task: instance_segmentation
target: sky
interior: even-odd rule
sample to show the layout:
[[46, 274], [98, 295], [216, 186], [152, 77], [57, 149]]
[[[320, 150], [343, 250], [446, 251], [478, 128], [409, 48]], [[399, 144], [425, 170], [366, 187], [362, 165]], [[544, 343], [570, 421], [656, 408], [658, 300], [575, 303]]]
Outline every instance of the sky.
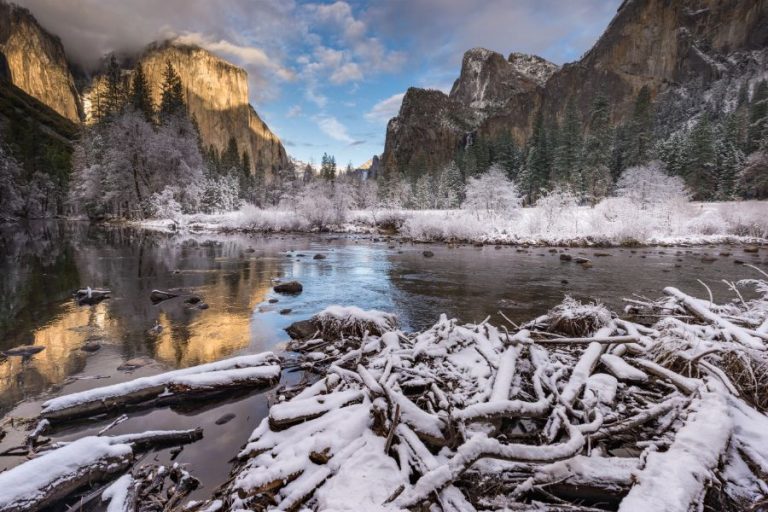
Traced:
[[616, 12], [621, 0], [401, 0], [314, 2], [286, 0], [14, 0], [31, 10], [44, 27], [61, 38], [69, 58], [87, 69], [95, 67], [106, 52], [136, 53], [151, 41], [172, 38], [199, 45], [248, 70], [250, 100], [262, 118], [281, 139], [290, 155], [304, 161], [319, 162], [324, 152], [334, 155], [339, 166], [360, 164], [383, 151], [387, 121], [397, 114], [404, 92], [411, 86], [449, 91], [460, 70], [462, 55], [468, 48], [483, 47], [507, 55], [514, 51], [537, 54], [557, 64], [575, 61], [592, 46]]

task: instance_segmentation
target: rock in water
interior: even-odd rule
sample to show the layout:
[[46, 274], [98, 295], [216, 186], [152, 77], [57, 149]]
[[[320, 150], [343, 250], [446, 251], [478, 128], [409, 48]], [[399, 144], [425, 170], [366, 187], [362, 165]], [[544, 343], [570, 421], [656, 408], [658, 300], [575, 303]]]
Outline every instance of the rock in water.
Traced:
[[313, 259], [317, 260], [321, 260], [326, 259], [326, 256], [322, 254], [318, 253], [313, 256]]
[[26, 345], [12, 348], [1, 353], [7, 357], [13, 357], [11, 356], [22, 357], [29, 357], [45, 350], [46, 346], [34, 345]]
[[434, 255], [434, 253], [433, 252], [429, 250], [426, 250], [422, 253], [424, 257], [429, 258], [433, 257]]
[[102, 347], [100, 343], [95, 341], [87, 341], [81, 348], [81, 350], [85, 352], [92, 353], [96, 352], [102, 348], [100, 347]]
[[285, 329], [286, 331], [292, 339], [298, 339], [302, 340], [311, 338], [318, 330], [311, 320], [303, 320], [295, 322]]
[[158, 290], [153, 290], [150, 294], [150, 299], [153, 304], [157, 304], [166, 300], [177, 297], [179, 295], [168, 291]]
[[286, 309], [281, 309], [279, 312], [279, 314], [284, 315], [290, 314], [292, 311], [292, 309], [288, 308], [284, 308]]
[[559, 255], [559, 259], [562, 261], [570, 261], [573, 259], [571, 255], [566, 253], [563, 253]]
[[201, 302], [202, 299], [200, 297], [196, 296], [192, 296], [190, 297], [186, 298], [184, 302], [188, 304], [196, 304], [200, 302]]
[[298, 294], [303, 291], [303, 287], [301, 283], [297, 281], [288, 281], [290, 282], [281, 283], [277, 285], [273, 288], [275, 292], [279, 293], [288, 294]]
[[216, 425], [223, 425], [229, 422], [236, 417], [236, 415], [232, 413], [227, 413], [217, 419], [215, 422]]

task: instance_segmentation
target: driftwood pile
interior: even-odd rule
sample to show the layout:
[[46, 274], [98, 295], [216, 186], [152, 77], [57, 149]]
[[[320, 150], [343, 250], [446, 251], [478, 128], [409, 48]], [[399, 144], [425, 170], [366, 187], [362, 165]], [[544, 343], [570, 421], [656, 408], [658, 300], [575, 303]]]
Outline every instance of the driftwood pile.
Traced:
[[[393, 330], [354, 336], [334, 322], [333, 334], [323, 337], [321, 317], [314, 318], [320, 338], [293, 342], [290, 348], [305, 354], [303, 368], [320, 373], [321, 378], [299, 390], [286, 390], [240, 452], [231, 480], [209, 502], [197, 505], [197, 510], [297, 510], [301, 509], [380, 510], [619, 510], [624, 511], [761, 510], [768, 495], [768, 392], [768, 279], [739, 282], [757, 289], [759, 298], [718, 305], [668, 287], [662, 300], [632, 300], [622, 319], [602, 306], [567, 300], [548, 314], [522, 326], [462, 325], [443, 316], [430, 330], [410, 336]], [[366, 322], [377, 313], [366, 312]]]

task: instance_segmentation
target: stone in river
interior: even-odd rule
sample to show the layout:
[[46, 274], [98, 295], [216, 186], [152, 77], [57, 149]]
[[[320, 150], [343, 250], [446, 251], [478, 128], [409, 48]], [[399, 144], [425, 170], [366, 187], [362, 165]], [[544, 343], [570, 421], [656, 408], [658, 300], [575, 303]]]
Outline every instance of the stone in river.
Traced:
[[11, 357], [13, 356], [26, 358], [36, 354], [45, 350], [46, 346], [36, 345], [26, 345], [22, 346], [18, 346], [2, 352], [1, 353], [7, 357]]
[[150, 299], [153, 304], [157, 304], [166, 300], [177, 297], [179, 295], [174, 293], [166, 291], [160, 290], [153, 290], [150, 294]]
[[288, 281], [290, 282], [281, 283], [277, 285], [273, 288], [275, 292], [279, 293], [288, 294], [298, 294], [302, 292], [303, 288], [302, 284], [297, 281]]
[[101, 349], [101, 345], [99, 342], [95, 341], [88, 341], [80, 348], [81, 350], [89, 353], [93, 353], [96, 352]]
[[429, 250], [426, 250], [422, 252], [423, 256], [429, 258], [434, 256], [434, 254], [433, 252]]
[[237, 416], [233, 413], [227, 413], [222, 416], [215, 421], [216, 426], [217, 425], [223, 425], [227, 423], [236, 417]]
[[318, 260], [326, 259], [326, 256], [322, 254], [318, 253], [313, 256], [313, 259]]
[[314, 335], [317, 331], [317, 329], [311, 320], [302, 320], [293, 323], [285, 329], [286, 331], [292, 339], [308, 339]]

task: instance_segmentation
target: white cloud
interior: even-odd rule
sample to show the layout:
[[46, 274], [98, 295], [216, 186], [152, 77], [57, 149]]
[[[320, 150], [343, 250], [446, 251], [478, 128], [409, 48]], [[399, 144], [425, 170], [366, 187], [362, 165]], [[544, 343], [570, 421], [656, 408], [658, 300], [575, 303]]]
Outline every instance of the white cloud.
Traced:
[[304, 97], [309, 101], [313, 103], [320, 108], [324, 108], [328, 102], [328, 98], [315, 90], [315, 85], [309, 83], [306, 88], [304, 93]]
[[378, 123], [386, 123], [390, 119], [398, 115], [405, 93], [398, 93], [378, 102], [373, 106], [371, 110], [364, 114], [364, 116], [369, 122]]
[[349, 144], [356, 142], [349, 134], [346, 127], [334, 117], [330, 116], [320, 117], [315, 119], [321, 131], [333, 139], [342, 142]]
[[287, 119], [288, 118], [294, 118], [298, 117], [302, 115], [302, 109], [300, 105], [294, 105], [289, 108], [289, 109], [286, 114]]
[[341, 84], [354, 81], [358, 81], [363, 79], [363, 75], [357, 63], [350, 62], [339, 67], [330, 75], [330, 81], [335, 84]]
[[260, 48], [253, 46], [238, 45], [224, 39], [216, 40], [206, 35], [199, 32], [187, 32], [180, 35], [175, 38], [179, 43], [199, 46], [217, 54], [234, 57], [241, 63], [247, 66], [251, 66], [272, 72], [274, 75], [283, 80], [293, 80], [296, 76], [293, 71], [284, 67], [278, 62], [270, 58], [265, 51]]

